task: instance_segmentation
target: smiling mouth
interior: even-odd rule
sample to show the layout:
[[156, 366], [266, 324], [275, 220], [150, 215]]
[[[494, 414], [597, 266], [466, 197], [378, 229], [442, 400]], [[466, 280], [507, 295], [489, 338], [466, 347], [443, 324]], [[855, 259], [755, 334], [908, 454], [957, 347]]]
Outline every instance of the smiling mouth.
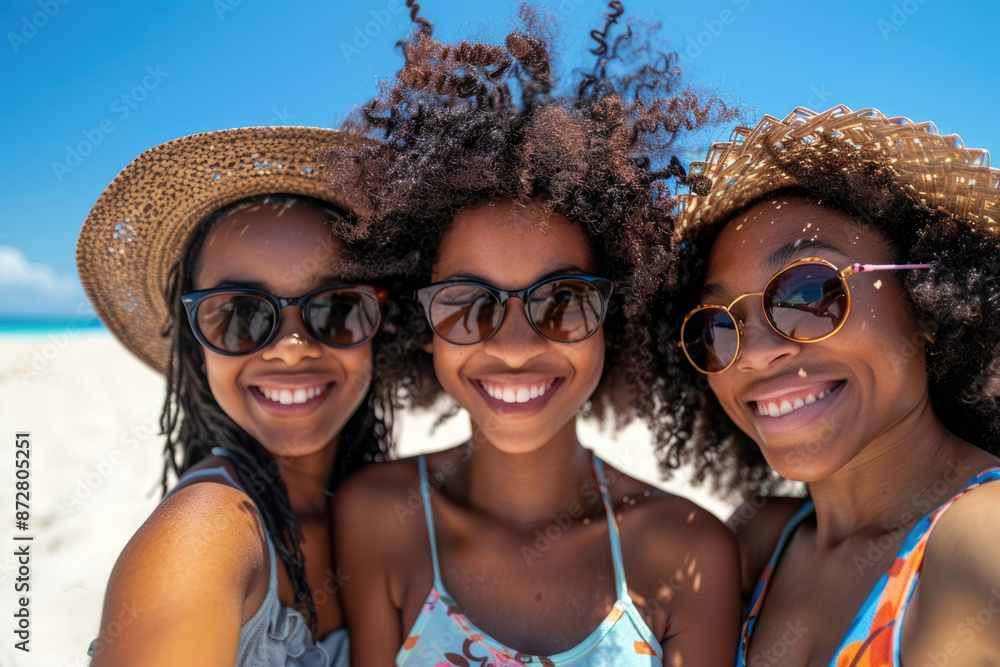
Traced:
[[483, 380], [477, 380], [480, 386], [491, 398], [510, 404], [526, 403], [543, 395], [554, 385], [558, 378], [536, 382], [517, 385], [503, 385]]
[[776, 418], [785, 416], [805, 407], [824, 400], [844, 384], [840, 382], [835, 386], [820, 390], [815, 389], [792, 393], [782, 396], [750, 403], [751, 407], [757, 416]]
[[255, 388], [264, 398], [274, 403], [282, 405], [288, 405], [301, 404], [313, 399], [321, 395], [328, 390], [332, 383], [329, 383], [310, 387], [304, 387], [293, 389], [277, 387], [271, 387], [259, 386]]
[[553, 377], [529, 382], [509, 382], [501, 383], [484, 379], [471, 379], [471, 384], [475, 387], [491, 409], [498, 414], [511, 416], [516, 415], [530, 415], [542, 410], [563, 383], [564, 377]]

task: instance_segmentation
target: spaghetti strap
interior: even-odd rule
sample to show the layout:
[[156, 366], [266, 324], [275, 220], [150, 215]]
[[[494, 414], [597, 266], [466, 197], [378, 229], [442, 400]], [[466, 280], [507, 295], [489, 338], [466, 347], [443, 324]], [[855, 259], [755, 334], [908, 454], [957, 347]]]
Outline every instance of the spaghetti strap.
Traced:
[[183, 475], [176, 485], [162, 498], [161, 503], [171, 496], [175, 492], [182, 488], [186, 488], [192, 481], [203, 477], [216, 476], [222, 477], [227, 481], [229, 485], [246, 494], [245, 489], [236, 481], [226, 468], [217, 465], [217, 467], [205, 468], [189, 472]]
[[[469, 620], [441, 582], [426, 461], [421, 455], [418, 460], [422, 495], [434, 567], [435, 583], [396, 656], [396, 667], [420, 667], [431, 664], [482, 664], [489, 667], [504, 665], [549, 665], [553, 667], [658, 667], [663, 664], [663, 650], [629, 596], [623, 568], [619, 533], [610, 497], [604, 483], [602, 463], [595, 456], [593, 463], [607, 513], [618, 597], [609, 613], [587, 638], [575, 646], [557, 654], [548, 656], [532, 655], [508, 646], [496, 640]], [[473, 661], [466, 660], [463, 656], [476, 657]]]
[[430, 498], [430, 491], [427, 470], [426, 459], [424, 455], [419, 455], [418, 462], [422, 499], [428, 532], [433, 566], [435, 586], [440, 589], [443, 589], [436, 546], [436, 537], [432, 510]]
[[619, 532], [610, 495], [605, 483], [604, 468], [603, 463], [597, 456], [593, 456], [593, 464], [597, 481], [600, 488], [608, 519], [608, 526], [615, 572], [617, 593], [619, 600], [630, 601], [623, 563]]

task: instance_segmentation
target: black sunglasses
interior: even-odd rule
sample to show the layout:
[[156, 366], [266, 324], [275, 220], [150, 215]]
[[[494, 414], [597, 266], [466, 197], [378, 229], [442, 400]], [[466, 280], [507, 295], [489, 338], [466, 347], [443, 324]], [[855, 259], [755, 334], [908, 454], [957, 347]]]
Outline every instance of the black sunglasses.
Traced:
[[593, 335], [602, 325], [613, 289], [613, 282], [604, 278], [585, 275], [560, 275], [547, 278], [521, 290], [502, 290], [488, 284], [472, 281], [449, 281], [432, 284], [416, 291], [416, 297], [422, 304], [432, 330], [443, 339], [455, 345], [469, 345], [485, 341], [495, 334], [503, 320], [506, 302], [514, 296], [522, 301], [528, 321], [537, 333], [548, 339], [559, 342], [579, 342]]
[[184, 294], [181, 298], [195, 337], [203, 346], [219, 354], [235, 356], [252, 354], [270, 344], [280, 328], [282, 308], [299, 306], [303, 324], [307, 332], [316, 339], [332, 347], [349, 348], [363, 344], [374, 336], [381, 322], [382, 308], [387, 292], [379, 288], [362, 285], [334, 285], [319, 288], [299, 297], [279, 297], [264, 291], [251, 288], [217, 288]]

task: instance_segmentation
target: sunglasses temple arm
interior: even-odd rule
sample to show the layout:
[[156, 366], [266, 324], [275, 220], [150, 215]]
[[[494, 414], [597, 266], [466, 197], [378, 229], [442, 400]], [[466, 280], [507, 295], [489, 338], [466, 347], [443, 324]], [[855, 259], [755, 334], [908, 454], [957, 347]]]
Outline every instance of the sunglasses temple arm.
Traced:
[[855, 263], [842, 272], [844, 278], [858, 273], [867, 272], [889, 270], [926, 269], [932, 268], [932, 264], [867, 264]]

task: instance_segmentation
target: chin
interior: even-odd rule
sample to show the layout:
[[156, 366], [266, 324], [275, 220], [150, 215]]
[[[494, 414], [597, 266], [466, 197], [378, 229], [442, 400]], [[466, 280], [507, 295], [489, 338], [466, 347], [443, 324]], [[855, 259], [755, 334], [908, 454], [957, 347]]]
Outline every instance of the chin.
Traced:
[[521, 435], [515, 432], [490, 433], [488, 428], [481, 428], [480, 431], [490, 446], [506, 454], [524, 454], [532, 452], [544, 447], [551, 439], [555, 437], [556, 433], [540, 434], [536, 431]]
[[783, 448], [776, 451], [772, 448], [762, 447], [762, 452], [769, 466], [780, 476], [791, 481], [807, 483], [820, 481], [829, 477], [844, 465], [830, 459], [828, 445], [812, 443], [789, 448]]
[[286, 434], [272, 435], [265, 440], [260, 440], [263, 447], [275, 458], [297, 458], [317, 453], [336, 442], [336, 437], [321, 438], [316, 437], [290, 436]]

